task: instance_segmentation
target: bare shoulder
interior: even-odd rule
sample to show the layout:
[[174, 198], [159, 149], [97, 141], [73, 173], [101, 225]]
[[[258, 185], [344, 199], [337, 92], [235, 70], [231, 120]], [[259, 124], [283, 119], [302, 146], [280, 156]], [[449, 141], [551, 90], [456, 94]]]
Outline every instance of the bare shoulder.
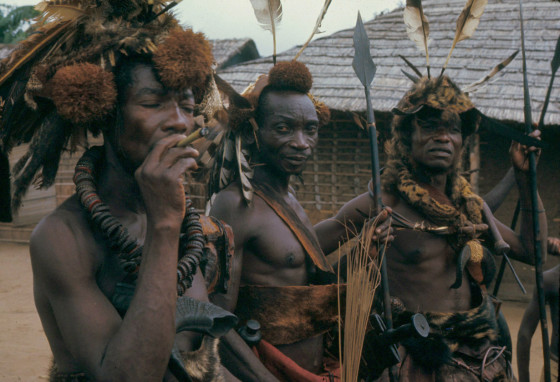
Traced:
[[212, 203], [212, 206], [209, 214], [217, 218], [225, 221], [231, 225], [230, 220], [233, 220], [241, 215], [245, 215], [248, 214], [250, 209], [243, 197], [242, 192], [238, 183], [233, 183], [216, 194]]
[[57, 277], [64, 273], [68, 273], [78, 276], [86, 276], [93, 277], [98, 263], [98, 257], [93, 255], [96, 249], [95, 240], [77, 199], [74, 195], [66, 201], [53, 212], [41, 220], [31, 235], [30, 244], [30, 251], [34, 274], [37, 280], [45, 277], [52, 281], [53, 275]]

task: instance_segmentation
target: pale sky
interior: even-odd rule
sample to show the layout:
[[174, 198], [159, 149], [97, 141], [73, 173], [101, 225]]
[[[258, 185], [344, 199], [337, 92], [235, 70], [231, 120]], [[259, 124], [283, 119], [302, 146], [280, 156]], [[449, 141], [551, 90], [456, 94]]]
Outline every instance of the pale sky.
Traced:
[[[190, 26], [197, 32], [203, 32], [211, 39], [238, 38], [253, 38], [262, 57], [272, 54], [272, 38], [271, 33], [260, 28], [257, 23], [249, 0], [184, 0], [174, 8], [179, 19], [184, 26]], [[277, 32], [277, 51], [281, 52], [294, 46], [304, 44], [311, 32], [324, 2], [323, 0], [282, 0], [283, 12], [283, 17]], [[362, 17], [365, 21], [373, 18], [375, 14], [396, 8], [403, 0], [333, 0], [322, 24], [323, 33], [315, 36], [325, 36], [343, 29], [351, 28], [355, 25], [358, 9], [361, 13]], [[0, 0], [0, 3], [20, 6], [37, 4], [39, 0]]]

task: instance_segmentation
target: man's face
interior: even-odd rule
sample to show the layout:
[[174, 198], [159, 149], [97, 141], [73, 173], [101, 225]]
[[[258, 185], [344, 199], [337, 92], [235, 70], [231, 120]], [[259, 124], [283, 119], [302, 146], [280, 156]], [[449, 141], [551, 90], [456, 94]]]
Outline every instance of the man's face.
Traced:
[[133, 170], [140, 166], [155, 143], [167, 136], [174, 134], [189, 134], [194, 128], [194, 114], [195, 101], [191, 89], [185, 89], [181, 91], [172, 91], [164, 88], [154, 75], [152, 66], [141, 64], [131, 69], [132, 84], [127, 88], [126, 101], [122, 107], [123, 121], [123, 130], [118, 142], [125, 161], [125, 165]]
[[411, 159], [417, 165], [431, 172], [440, 173], [446, 173], [453, 169], [458, 162], [460, 158], [462, 144], [461, 121], [458, 114], [447, 111], [441, 111], [430, 108], [430, 112], [420, 113], [414, 117], [412, 124], [413, 130], [411, 138]]
[[259, 140], [261, 159], [275, 170], [285, 174], [294, 175], [300, 174], [303, 170], [305, 165], [317, 143], [318, 137], [319, 120], [313, 103], [308, 96], [300, 93], [284, 91], [280, 92], [274, 92], [267, 93], [259, 132]]

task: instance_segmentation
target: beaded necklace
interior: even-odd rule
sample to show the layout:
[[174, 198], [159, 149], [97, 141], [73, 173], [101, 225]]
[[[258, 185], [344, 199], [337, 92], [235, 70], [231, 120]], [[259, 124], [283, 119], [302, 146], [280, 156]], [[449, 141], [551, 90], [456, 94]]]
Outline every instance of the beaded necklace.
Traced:
[[[87, 150], [77, 163], [73, 180], [81, 203], [95, 227], [101, 231], [110, 244], [111, 250], [117, 253], [123, 270], [128, 274], [136, 278], [140, 264], [143, 247], [136, 238], [131, 237], [127, 229], [111, 214], [108, 206], [103, 203], [97, 192], [96, 179], [98, 169], [104, 155], [104, 150], [102, 146], [96, 146]], [[193, 278], [199, 266], [203, 269], [206, 264], [206, 260], [203, 256], [203, 250], [205, 242], [199, 215], [196, 211], [189, 196], [185, 192], [186, 212], [182, 223], [179, 244], [179, 257], [177, 269], [177, 291], [179, 296], [183, 295], [187, 289], [191, 287]]]

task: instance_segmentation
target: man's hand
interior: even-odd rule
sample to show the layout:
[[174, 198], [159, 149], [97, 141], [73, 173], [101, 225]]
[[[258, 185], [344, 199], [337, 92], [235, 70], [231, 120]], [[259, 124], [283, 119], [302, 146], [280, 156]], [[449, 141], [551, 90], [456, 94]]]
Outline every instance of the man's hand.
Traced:
[[372, 236], [372, 240], [380, 243], [389, 245], [394, 240], [392, 224], [392, 220], [390, 217], [393, 210], [389, 207], [384, 207], [384, 208], [377, 217], [378, 218], [373, 219], [377, 224]]
[[554, 256], [560, 256], [560, 238], [552, 237], [548, 237], [547, 242], [547, 247], [548, 253]]
[[185, 213], [185, 200], [183, 182], [183, 176], [186, 171], [192, 171], [198, 168], [195, 158], [200, 154], [191, 147], [174, 147], [178, 142], [186, 137], [176, 134], [162, 139], [156, 143], [142, 164], [135, 172], [135, 177], [139, 185], [145, 205], [148, 219], [157, 222], [163, 222], [180, 226]]
[[[519, 142], [513, 141], [509, 150], [513, 166], [517, 170], [525, 173], [529, 171], [529, 160], [528, 160], [530, 152], [535, 152], [537, 156], [537, 161], [541, 151], [539, 148], [533, 146], [529, 147], [521, 144]], [[528, 135], [539, 140], [541, 134], [540, 130], [537, 129]]]

